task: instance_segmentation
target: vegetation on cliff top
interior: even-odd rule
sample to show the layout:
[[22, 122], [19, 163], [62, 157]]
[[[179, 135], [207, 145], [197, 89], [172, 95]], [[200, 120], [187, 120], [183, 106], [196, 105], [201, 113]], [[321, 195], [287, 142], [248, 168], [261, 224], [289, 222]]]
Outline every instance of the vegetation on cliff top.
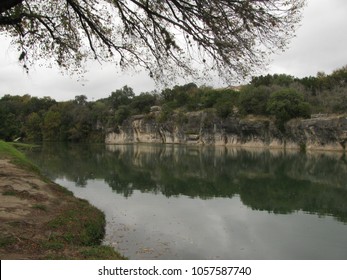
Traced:
[[[342, 67], [329, 75], [319, 72], [316, 77], [296, 78], [290, 75], [280, 74], [253, 77], [249, 84], [243, 86], [220, 89], [203, 86], [199, 87], [194, 83], [166, 88], [161, 91], [145, 92], [136, 95], [131, 87], [126, 86], [111, 93], [108, 97], [90, 103], [84, 95], [76, 96], [74, 100], [58, 102], [48, 97], [41, 98], [33, 97], [29, 95], [19, 96], [6, 95], [0, 99], [0, 139], [11, 140], [20, 137], [26, 141], [37, 142], [44, 141], [103, 142], [106, 131], [116, 129], [124, 120], [133, 115], [146, 114], [148, 118], [155, 118], [159, 122], [165, 122], [174, 113], [180, 115], [180, 119], [184, 121], [186, 112], [193, 111], [207, 110], [221, 118], [232, 116], [242, 117], [248, 114], [259, 115], [264, 115], [275, 119], [279, 127], [283, 129], [286, 121], [293, 118], [308, 118], [311, 114], [322, 113], [347, 113], [347, 67]], [[158, 113], [153, 113], [154, 105]]]

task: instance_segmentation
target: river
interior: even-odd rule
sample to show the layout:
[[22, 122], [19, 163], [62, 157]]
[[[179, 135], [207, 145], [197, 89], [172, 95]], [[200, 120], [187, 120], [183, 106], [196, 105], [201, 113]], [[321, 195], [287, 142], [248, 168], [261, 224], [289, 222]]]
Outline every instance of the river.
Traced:
[[347, 160], [344, 154], [312, 152], [308, 154], [292, 151], [185, 146], [175, 145], [80, 145], [47, 143], [40, 148], [28, 152], [27, 156], [52, 180], [70, 190], [78, 197], [86, 199], [106, 213], [106, 234], [104, 243], [113, 247], [130, 259], [347, 259]]

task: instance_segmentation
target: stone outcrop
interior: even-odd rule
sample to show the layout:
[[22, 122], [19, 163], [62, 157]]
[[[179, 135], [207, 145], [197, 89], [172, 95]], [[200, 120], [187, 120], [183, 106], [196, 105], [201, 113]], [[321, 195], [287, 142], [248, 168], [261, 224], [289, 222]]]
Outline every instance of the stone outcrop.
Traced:
[[157, 121], [159, 112], [153, 112], [148, 115], [141, 115], [133, 116], [124, 121], [123, 124], [112, 131], [106, 134], [105, 143], [110, 144], [145, 143], [156, 143], [231, 146], [279, 148], [312, 149], [332, 150], [345, 151], [347, 140], [347, 115], [333, 116], [315, 116], [310, 119], [294, 119], [286, 123], [284, 131], [279, 130], [275, 123], [272, 119], [261, 116], [248, 116], [244, 118], [235, 117], [231, 117], [224, 119], [218, 118], [212, 111], [199, 111], [186, 113], [174, 114], [167, 120], [161, 122]]

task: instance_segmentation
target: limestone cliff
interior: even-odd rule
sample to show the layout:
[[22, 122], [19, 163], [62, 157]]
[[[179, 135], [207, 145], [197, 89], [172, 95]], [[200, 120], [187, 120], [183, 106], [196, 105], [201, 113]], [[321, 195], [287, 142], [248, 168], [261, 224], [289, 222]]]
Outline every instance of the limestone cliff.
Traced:
[[345, 115], [335, 116], [316, 116], [309, 119], [294, 119], [285, 124], [285, 131], [280, 131], [273, 120], [266, 117], [252, 116], [248, 116], [244, 118], [235, 117], [231, 117], [224, 119], [218, 118], [213, 112], [200, 111], [194, 112], [175, 114], [165, 121], [158, 122], [158, 112], [147, 115], [141, 115], [133, 116], [124, 121], [123, 124], [112, 131], [106, 134], [105, 143], [110, 144], [145, 143], [167, 143], [182, 144], [256, 147], [308, 149], [316, 149], [345, 151], [347, 139], [347, 118]]

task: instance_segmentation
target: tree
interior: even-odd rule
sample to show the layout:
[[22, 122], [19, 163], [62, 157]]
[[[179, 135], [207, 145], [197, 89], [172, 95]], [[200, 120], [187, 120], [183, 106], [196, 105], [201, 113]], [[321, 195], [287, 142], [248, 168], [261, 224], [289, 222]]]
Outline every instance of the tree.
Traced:
[[334, 85], [337, 86], [343, 86], [347, 84], [347, 65], [346, 65], [342, 67], [333, 71], [333, 74], [332, 72], [331, 77], [334, 81]]
[[42, 130], [41, 128], [42, 124], [42, 120], [40, 116], [36, 112], [32, 112], [31, 114], [27, 116], [27, 119], [25, 124], [24, 129], [26, 136], [26, 140], [32, 142], [41, 142], [42, 140]]
[[304, 96], [293, 89], [289, 88], [285, 88], [271, 94], [267, 104], [267, 108], [268, 112], [276, 117], [277, 124], [281, 130], [284, 130], [284, 123], [293, 118], [299, 118], [301, 117], [306, 118], [310, 118], [310, 107], [308, 103], [304, 101]]
[[78, 105], [79, 105], [83, 106], [87, 104], [87, 96], [83, 95], [78, 95], [76, 96], [75, 97], [74, 102]]
[[43, 140], [46, 141], [58, 141], [59, 139], [60, 133], [59, 129], [61, 124], [61, 114], [58, 112], [50, 110], [45, 114], [43, 122], [43, 128], [42, 126], [43, 132], [42, 131], [43, 136]]
[[125, 86], [121, 89], [118, 89], [114, 92], [112, 92], [110, 98], [109, 96], [109, 100], [113, 109], [117, 109], [119, 106], [124, 105], [128, 105], [131, 101], [134, 98], [135, 94], [132, 88], [127, 86]]
[[121, 125], [125, 119], [127, 119], [130, 115], [130, 111], [128, 107], [129, 106], [122, 105], [116, 110], [115, 114], [114, 119], [116, 125]]
[[306, 0], [212, 0], [208, 1], [196, 0], [71, 0], [6, 0], [0, 2], [0, 32], [12, 37], [19, 50], [19, 60], [23, 62], [24, 67], [29, 67], [31, 63], [51, 58], [61, 67], [70, 70], [83, 71], [81, 66], [88, 58], [94, 58], [100, 61], [116, 61], [120, 67], [140, 66], [147, 70], [150, 76], [157, 80], [186, 75], [194, 75], [203, 65], [205, 71], [216, 70], [227, 80], [236, 75], [242, 77], [264, 63], [265, 55], [277, 49], [283, 49], [293, 35]]
[[276, 74], [272, 75], [268, 74], [265, 76], [262, 75], [257, 77], [252, 77], [252, 79], [250, 83], [254, 86], [258, 87], [259, 86], [267, 86], [276, 85], [284, 87], [288, 87], [293, 83], [295, 79], [293, 76], [285, 74]]
[[156, 96], [150, 93], [142, 93], [139, 95], [134, 97], [132, 100], [130, 107], [133, 109], [134, 113], [138, 113], [138, 114], [151, 112], [150, 111], [150, 107], [155, 105], [156, 103]]
[[251, 114], [262, 115], [267, 113], [267, 103], [270, 96], [270, 88], [265, 86], [253, 87], [255, 86], [247, 86], [242, 89], [240, 94], [239, 97], [239, 104], [241, 112], [245, 114]]

